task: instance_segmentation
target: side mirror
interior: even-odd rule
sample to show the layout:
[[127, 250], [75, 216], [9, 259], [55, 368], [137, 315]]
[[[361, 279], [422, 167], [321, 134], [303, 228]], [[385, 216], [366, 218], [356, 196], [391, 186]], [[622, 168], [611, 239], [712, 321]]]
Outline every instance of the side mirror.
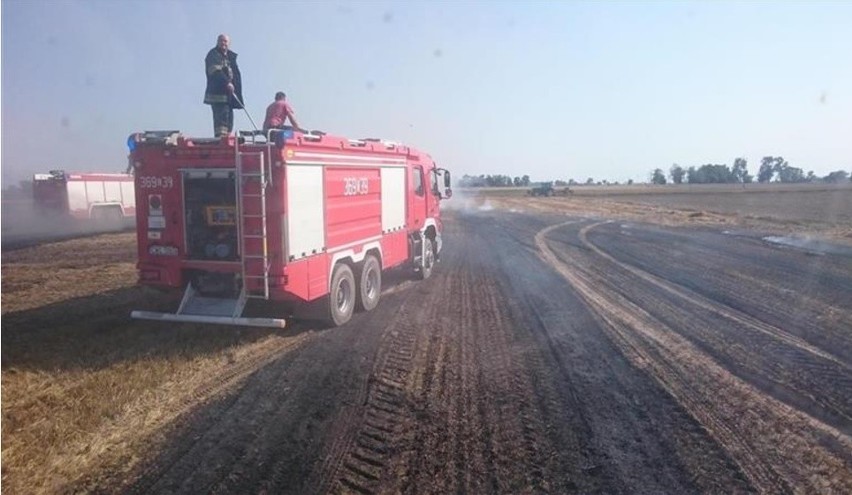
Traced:
[[443, 195], [437, 190], [438, 188], [437, 184], [434, 184], [436, 189], [436, 196], [440, 199], [448, 199], [452, 197], [451, 182], [451, 178], [450, 171], [445, 169], [435, 167], [435, 173], [442, 173], [444, 178], [444, 185], [445, 189]]

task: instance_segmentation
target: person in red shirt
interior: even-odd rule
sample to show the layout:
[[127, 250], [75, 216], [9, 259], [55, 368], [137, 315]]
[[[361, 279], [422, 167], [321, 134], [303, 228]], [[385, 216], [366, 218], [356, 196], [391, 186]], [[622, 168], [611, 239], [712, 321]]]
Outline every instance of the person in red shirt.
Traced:
[[292, 127], [297, 130], [302, 131], [295, 119], [294, 112], [291, 106], [286, 101], [286, 94], [280, 91], [275, 94], [275, 101], [267, 107], [265, 120], [263, 126], [264, 134], [271, 129], [278, 129], [283, 128], [288, 118]]

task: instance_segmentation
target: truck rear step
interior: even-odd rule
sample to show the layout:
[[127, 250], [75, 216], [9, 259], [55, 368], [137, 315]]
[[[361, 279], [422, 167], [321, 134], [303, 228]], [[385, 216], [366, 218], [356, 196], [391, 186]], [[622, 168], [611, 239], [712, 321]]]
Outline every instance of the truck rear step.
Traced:
[[220, 298], [203, 296], [196, 291], [191, 283], [187, 286], [181, 305], [176, 313], [166, 313], [143, 311], [133, 311], [130, 316], [135, 319], [142, 319], [162, 321], [192, 322], [244, 326], [249, 326], [279, 328], [285, 328], [287, 322], [283, 319], [271, 318], [241, 317], [247, 298], [244, 289], [237, 298]]

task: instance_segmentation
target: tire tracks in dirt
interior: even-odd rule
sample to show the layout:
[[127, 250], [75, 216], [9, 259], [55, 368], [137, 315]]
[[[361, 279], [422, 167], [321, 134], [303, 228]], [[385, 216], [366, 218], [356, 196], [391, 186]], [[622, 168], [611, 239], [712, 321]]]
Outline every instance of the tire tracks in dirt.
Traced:
[[[460, 312], [461, 348], [454, 363], [461, 377], [462, 388], [455, 404], [453, 419], [460, 419], [454, 440], [458, 446], [455, 452], [456, 485], [448, 489], [476, 492], [503, 493], [526, 489], [544, 492], [543, 459], [537, 447], [542, 444], [542, 430], [536, 415], [530, 413], [532, 387], [528, 387], [527, 370], [522, 369], [512, 351], [511, 333], [512, 323], [503, 306], [505, 301], [494, 280], [487, 276], [485, 270], [469, 269], [457, 273], [460, 290], [451, 292], [460, 295], [457, 305], [452, 306], [452, 313]], [[445, 348], [453, 346], [454, 336], [445, 332]], [[477, 264], [471, 259], [466, 259], [465, 265]]]
[[568, 283], [539, 259], [537, 247], [533, 257], [516, 249], [512, 242], [503, 242], [523, 231], [531, 240], [541, 228], [525, 216], [503, 218], [492, 230], [497, 237], [487, 244], [505, 245], [509, 249], [499, 250], [498, 265], [504, 268], [506, 293], [517, 333], [528, 333], [536, 343], [535, 352], [524, 353], [525, 361], [543, 363], [530, 369], [542, 371], [533, 374], [536, 393], [540, 400], [540, 414], [556, 447], [559, 461], [559, 478], [563, 485], [557, 492], [604, 493], [641, 492], [647, 493], [748, 492], [749, 488], [741, 472], [719, 446], [685, 410], [653, 380], [632, 365], [611, 342]]
[[[395, 471], [394, 464], [412, 418], [412, 409], [407, 403], [405, 388], [414, 367], [413, 359], [418, 340], [423, 333], [423, 324], [433, 319], [441, 292], [437, 290], [430, 291], [424, 301], [415, 296], [429, 290], [421, 285], [403, 301], [383, 330], [379, 348], [373, 360], [374, 364], [366, 383], [355, 398], [355, 404], [342, 413], [339, 422], [333, 427], [337, 432], [336, 439], [326, 452], [324, 461], [312, 477], [318, 480], [317, 493], [354, 493], [367, 494], [378, 493], [388, 477]], [[404, 289], [410, 289], [411, 283], [403, 282]], [[423, 315], [424, 308], [433, 309]], [[394, 293], [404, 290], [396, 287]], [[432, 277], [438, 279], [440, 274]]]
[[413, 367], [414, 351], [421, 327], [420, 321], [428, 321], [413, 317], [411, 307], [421, 302], [409, 298], [393, 318], [393, 322], [386, 328], [382, 344], [374, 361], [374, 367], [367, 381], [366, 391], [357, 398], [362, 405], [358, 427], [336, 448], [332, 448], [331, 461], [325, 469], [326, 488], [319, 491], [334, 493], [354, 492], [367, 494], [376, 493], [388, 474], [405, 432], [404, 426], [410, 422], [410, 408], [406, 406], [404, 388]]
[[[558, 257], [547, 244], [546, 236], [550, 232], [567, 224], [554, 225], [541, 230], [535, 237], [543, 260], [550, 265], [570, 283], [589, 306], [613, 341], [635, 365], [647, 371], [707, 429], [735, 460], [753, 484], [762, 492], [769, 493], [792, 491], [824, 492], [829, 490], [852, 491], [849, 459], [841, 457], [820, 444], [821, 437], [829, 436], [852, 452], [852, 441], [849, 437], [803, 413], [766, 395], [732, 374], [672, 329], [610, 287], [606, 281], [577, 262], [572, 263]], [[761, 324], [759, 328], [811, 352], [820, 351], [790, 335], [781, 335]], [[597, 248], [584, 239], [584, 244], [600, 259]], [[642, 281], [656, 285], [654, 277], [638, 277]], [[750, 324], [752, 320], [733, 314], [741, 323]], [[706, 306], [706, 302], [689, 296], [685, 301], [692, 299]], [[710, 310], [729, 311], [711, 304]], [[584, 232], [600, 224], [586, 226]], [[678, 291], [668, 291], [679, 298]], [[617, 260], [604, 257], [610, 263]]]
[[[599, 278], [606, 281], [610, 287], [643, 308], [654, 308], [654, 316], [670, 328], [677, 329], [679, 333], [734, 374], [771, 395], [848, 435], [852, 430], [852, 374], [842, 358], [829, 351], [809, 344], [805, 349], [790, 340], [799, 340], [800, 327], [794, 322], [782, 328], [761, 321], [745, 312], [749, 310], [738, 298], [738, 276], [716, 277], [705, 273], [714, 266], [725, 267], [724, 256], [718, 255], [710, 260], [702, 260], [702, 266], [686, 275], [676, 270], [675, 281], [645, 272], [637, 267], [602, 256], [600, 262], [590, 268]], [[630, 290], [636, 283], [636, 269], [648, 276], [646, 289], [641, 291]], [[619, 239], [608, 238], [608, 245], [621, 252]], [[711, 289], [700, 288], [700, 282], [709, 278], [715, 286]], [[726, 292], [731, 294], [717, 302], [712, 295]], [[772, 300], [772, 288], [767, 288], [763, 293], [765, 298]], [[666, 258], [665, 253], [657, 251], [661, 259]], [[564, 261], [569, 259], [564, 255], [556, 253]], [[579, 236], [588, 241], [583, 230]], [[790, 338], [776, 338], [777, 333]], [[815, 348], [823, 353], [810, 352]], [[834, 359], [825, 359], [828, 354]]]
[[368, 385], [357, 401], [364, 405], [347, 413], [357, 417], [355, 424], [342, 418], [337, 441], [331, 446], [318, 475], [320, 493], [551, 493], [561, 493], [558, 461], [539, 409], [534, 378], [516, 352], [527, 343], [517, 341], [505, 297], [494, 278], [483, 269], [472, 240], [459, 236], [458, 241], [464, 244], [447, 257], [431, 279], [416, 288], [387, 324]]
[[[832, 256], [813, 256], [800, 251], [775, 248], [751, 236], [689, 230], [674, 231], [651, 228], [636, 229], [630, 224], [621, 224], [618, 229], [600, 227], [589, 233], [594, 243], [605, 247], [605, 251], [613, 257], [650, 273], [676, 286], [701, 295], [707, 300], [732, 308], [757, 320], [784, 330], [841, 361], [847, 361], [852, 354], [852, 336], [847, 330], [852, 327], [852, 312], [848, 311], [852, 286], [848, 259]], [[747, 332], [751, 337], [780, 346], [785, 345], [767, 335], [761, 336], [754, 332]], [[804, 351], [791, 353], [793, 358], [805, 358], [831, 364]]]
[[511, 303], [493, 266], [493, 258], [480, 256], [484, 239], [469, 231], [470, 235], [458, 238], [460, 256], [452, 267], [453, 275], [445, 291], [452, 296], [438, 317], [438, 322], [418, 355], [419, 366], [410, 389], [418, 410], [419, 425], [406, 458], [402, 493], [432, 492], [509, 493], [564, 493], [573, 481], [566, 481], [566, 472], [548, 422], [564, 422], [557, 392], [550, 387], [552, 377], [538, 355], [538, 349], [530, 334], [519, 327], [509, 307]]
[[585, 227], [580, 231], [579, 236], [581, 240], [591, 251], [613, 264], [631, 273], [637, 277], [668, 292], [677, 297], [703, 309], [715, 312], [721, 316], [736, 322], [755, 331], [763, 333], [786, 344], [835, 363], [849, 371], [852, 371], [852, 367], [847, 363], [811, 344], [799, 337], [774, 326], [763, 322], [751, 316], [729, 307], [724, 306], [682, 286], [677, 286], [648, 272], [617, 260], [590, 242], [587, 236], [588, 231], [602, 223], [597, 223]]

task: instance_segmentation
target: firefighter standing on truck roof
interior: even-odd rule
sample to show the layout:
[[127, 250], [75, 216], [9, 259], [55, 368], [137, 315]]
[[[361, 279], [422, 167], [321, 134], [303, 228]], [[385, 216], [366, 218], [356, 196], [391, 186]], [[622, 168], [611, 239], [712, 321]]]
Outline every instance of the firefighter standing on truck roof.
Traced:
[[237, 63], [237, 54], [229, 49], [230, 38], [224, 34], [220, 34], [217, 39], [217, 45], [209, 51], [205, 59], [207, 83], [204, 102], [212, 107], [214, 130], [214, 135], [217, 137], [230, 135], [233, 129], [233, 109], [243, 108], [241, 76]]

